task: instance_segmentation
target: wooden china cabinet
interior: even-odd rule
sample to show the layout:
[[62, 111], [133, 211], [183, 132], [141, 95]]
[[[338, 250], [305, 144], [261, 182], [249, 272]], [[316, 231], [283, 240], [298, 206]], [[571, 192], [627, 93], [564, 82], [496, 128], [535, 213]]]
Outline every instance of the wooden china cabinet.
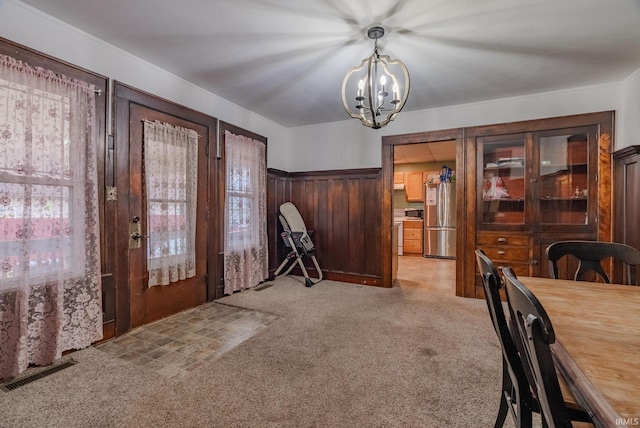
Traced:
[[[466, 128], [467, 172], [467, 230], [465, 248], [482, 248], [498, 267], [511, 266], [518, 275], [549, 277], [545, 248], [554, 241], [573, 239], [611, 241], [611, 152], [614, 112], [596, 113], [471, 128]], [[483, 291], [473, 255], [471, 250], [465, 254], [465, 297], [483, 297]], [[560, 270], [561, 276], [568, 277], [573, 262], [566, 262]]]

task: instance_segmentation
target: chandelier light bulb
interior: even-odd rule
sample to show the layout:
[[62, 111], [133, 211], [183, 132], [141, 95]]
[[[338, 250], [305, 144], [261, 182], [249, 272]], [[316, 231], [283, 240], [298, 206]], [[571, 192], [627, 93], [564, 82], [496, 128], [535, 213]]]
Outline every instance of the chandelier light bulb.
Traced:
[[358, 91], [357, 95], [356, 100], [360, 101], [364, 100], [364, 97], [363, 96], [365, 83], [364, 79], [360, 79], [359, 83], [358, 84]]

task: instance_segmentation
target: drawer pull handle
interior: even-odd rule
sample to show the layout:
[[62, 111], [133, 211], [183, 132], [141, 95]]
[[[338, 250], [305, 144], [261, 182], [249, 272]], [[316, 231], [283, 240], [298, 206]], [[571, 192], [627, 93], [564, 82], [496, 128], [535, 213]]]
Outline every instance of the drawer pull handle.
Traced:
[[497, 254], [502, 256], [506, 254], [506, 251], [502, 250], [500, 250], [497, 252], [499, 253]]
[[500, 243], [505, 243], [507, 242], [507, 238], [501, 237], [499, 238], [498, 238], [497, 242]]

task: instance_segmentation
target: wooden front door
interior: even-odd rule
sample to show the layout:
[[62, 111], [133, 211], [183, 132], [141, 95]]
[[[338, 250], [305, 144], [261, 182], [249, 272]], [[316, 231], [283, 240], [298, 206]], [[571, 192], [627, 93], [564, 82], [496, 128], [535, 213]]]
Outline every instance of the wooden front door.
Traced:
[[[130, 108], [129, 137], [129, 261], [128, 265], [130, 310], [130, 328], [134, 328], [206, 302], [207, 298], [207, 246], [208, 226], [207, 222], [208, 198], [208, 180], [207, 139], [208, 131], [207, 127], [187, 120], [137, 104], [132, 104]], [[199, 134], [197, 165], [192, 166], [197, 169], [196, 249], [196, 276], [168, 284], [149, 287], [148, 260], [150, 256], [148, 248], [148, 218], [147, 213], [148, 205], [145, 190], [145, 181], [143, 139], [143, 120], [160, 122], [195, 130]], [[175, 201], [166, 201], [166, 203], [175, 203]], [[133, 237], [137, 232], [139, 236]]]

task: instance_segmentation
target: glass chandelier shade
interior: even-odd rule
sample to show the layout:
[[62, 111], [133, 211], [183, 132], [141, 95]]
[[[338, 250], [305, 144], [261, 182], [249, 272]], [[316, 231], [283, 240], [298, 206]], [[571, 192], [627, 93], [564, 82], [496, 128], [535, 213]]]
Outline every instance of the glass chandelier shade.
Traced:
[[388, 55], [379, 55], [377, 40], [384, 35], [383, 27], [373, 27], [367, 31], [369, 38], [375, 39], [375, 46], [374, 53], [369, 57], [364, 59], [359, 66], [352, 68], [345, 76], [342, 87], [342, 98], [345, 109], [352, 118], [360, 119], [363, 125], [376, 129], [383, 127], [391, 121], [403, 108], [408, 98], [410, 83], [409, 73], [403, 62], [399, 60], [392, 60]]

